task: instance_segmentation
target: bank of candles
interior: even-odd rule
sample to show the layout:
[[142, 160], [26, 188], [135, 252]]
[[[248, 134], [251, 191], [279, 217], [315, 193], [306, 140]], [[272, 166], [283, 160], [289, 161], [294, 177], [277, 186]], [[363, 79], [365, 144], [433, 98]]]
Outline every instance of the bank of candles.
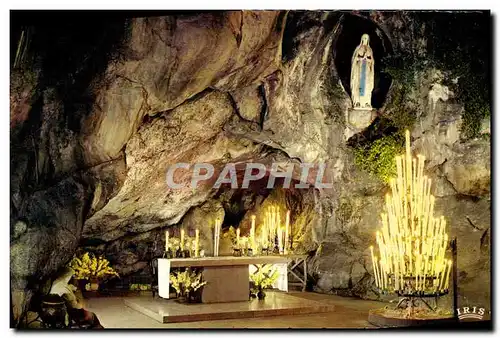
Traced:
[[394, 291], [405, 291], [405, 293], [420, 293], [433, 294], [446, 292], [449, 288], [449, 281], [453, 262], [445, 257], [448, 244], [448, 236], [446, 232], [446, 222], [443, 216], [434, 218], [434, 208], [435, 198], [430, 192], [432, 180], [423, 174], [425, 157], [420, 154], [413, 160], [410, 149], [410, 133], [406, 130], [406, 154], [396, 157], [397, 178], [390, 179], [391, 194], [387, 194], [385, 198], [385, 211], [381, 214], [382, 224], [381, 230], [376, 232], [375, 237], [379, 250], [379, 257], [375, 255], [373, 247], [370, 247], [375, 283], [381, 289], [387, 290], [390, 284]]
[[290, 235], [290, 212], [291, 211], [287, 210], [285, 220], [285, 224], [283, 225], [281, 217], [281, 212], [279, 206], [269, 206], [265, 212], [263, 222], [262, 231], [267, 235], [263, 235], [261, 239], [263, 247], [268, 247], [264, 244], [270, 245], [270, 249], [273, 249], [275, 245], [277, 239], [278, 249], [280, 254], [287, 254], [289, 249]]

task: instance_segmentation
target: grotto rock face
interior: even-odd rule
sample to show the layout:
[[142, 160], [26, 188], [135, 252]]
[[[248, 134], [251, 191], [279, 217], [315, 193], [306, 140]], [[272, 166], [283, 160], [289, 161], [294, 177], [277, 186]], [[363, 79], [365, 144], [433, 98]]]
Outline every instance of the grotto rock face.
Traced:
[[[240, 198], [240, 207], [246, 211], [241, 220], [242, 228], [248, 227], [250, 214], [266, 206], [278, 192], [263, 194], [258, 198], [238, 192], [228, 193], [211, 187], [213, 180], [204, 182], [196, 188], [170, 189], [165, 182], [168, 168], [176, 163], [210, 162], [219, 174], [226, 163], [237, 163], [239, 168], [247, 162], [326, 163], [325, 181], [334, 183], [332, 188], [315, 190], [303, 195], [315, 217], [303, 218], [297, 234], [305, 244], [300, 249], [309, 255], [310, 277], [316, 291], [380, 299], [373, 280], [369, 250], [380, 222], [379, 217], [388, 185], [357, 167], [348, 139], [364, 131], [364, 126], [391, 114], [391, 102], [397, 97], [398, 83], [393, 84], [383, 106], [361, 128], [353, 127], [348, 113], [352, 103], [339, 74], [338, 63], [341, 34], [349, 34], [348, 15], [364, 21], [381, 37], [382, 51], [413, 49], [425, 55], [425, 37], [420, 29], [423, 23], [408, 13], [373, 12], [368, 15], [354, 13], [291, 11], [235, 11], [216, 13], [196, 13], [95, 22], [84, 37], [67, 35], [64, 29], [38, 30], [32, 52], [44, 62], [26, 61], [14, 70], [11, 80], [11, 276], [15, 317], [26, 311], [31, 297], [50, 276], [82, 249], [103, 253], [122, 276], [147, 271], [150, 260], [163, 254], [165, 229], [175, 234], [181, 226], [189, 230], [200, 227], [202, 243], [209, 255], [213, 244], [208, 219], [230, 215], [228, 202]], [[489, 275], [490, 201], [490, 143], [487, 139], [463, 140], [460, 136], [464, 108], [446, 85], [445, 76], [435, 69], [425, 69], [412, 90], [418, 116], [411, 128], [413, 150], [427, 156], [426, 172], [432, 179], [438, 212], [446, 217], [459, 244], [459, 285], [461, 302], [473, 301], [489, 306], [489, 297], [482, 282]], [[191, 181], [190, 171], [177, 170], [173, 181], [184, 184]], [[61, 63], [62, 71], [48, 66]], [[78, 60], [74, 65], [60, 60]], [[294, 179], [300, 178], [300, 172], [294, 172]], [[46, 50], [60, 50], [57, 55]]]
[[[105, 71], [103, 80], [96, 84], [95, 114], [91, 114], [83, 123], [88, 136], [83, 139], [90, 163], [115, 158], [141, 123], [143, 117], [148, 114], [155, 115], [163, 111], [173, 109], [188, 99], [208, 88], [215, 88], [226, 91], [251, 85], [278, 68], [280, 56], [280, 43], [284, 20], [284, 13], [270, 11], [254, 12], [237, 11], [220, 14], [206, 14], [183, 17], [136, 18], [130, 24], [130, 35], [122, 51], [122, 61], [110, 64]], [[107, 131], [111, 128], [117, 131], [112, 134]]]
[[80, 240], [84, 218], [89, 198], [89, 193], [82, 183], [77, 182], [72, 178], [61, 181], [47, 190], [35, 192], [23, 205], [25, 209], [20, 211], [23, 216], [23, 221], [17, 222], [14, 231], [15, 238], [10, 247], [11, 284], [13, 295], [13, 310], [16, 317], [27, 311], [26, 305], [33, 294], [33, 290], [43, 284], [44, 279], [50, 276], [51, 272], [55, 271], [63, 264], [68, 262], [77, 248]]

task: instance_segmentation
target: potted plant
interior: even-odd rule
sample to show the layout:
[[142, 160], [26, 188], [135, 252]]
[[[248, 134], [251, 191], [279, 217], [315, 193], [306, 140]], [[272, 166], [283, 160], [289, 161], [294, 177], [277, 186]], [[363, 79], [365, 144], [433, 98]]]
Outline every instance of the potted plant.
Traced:
[[184, 301], [191, 302], [201, 302], [201, 289], [207, 282], [201, 282], [202, 276], [201, 272], [197, 272], [189, 269], [178, 272], [172, 272], [170, 275], [170, 282], [172, 286], [176, 291], [179, 301], [184, 302]]
[[74, 277], [79, 280], [87, 280], [88, 282], [85, 287], [87, 289], [93, 291], [97, 291], [99, 287], [99, 282], [108, 277], [109, 276], [119, 276], [113, 268], [109, 266], [109, 261], [101, 256], [97, 257], [93, 253], [85, 252], [80, 258], [76, 257], [73, 258], [69, 265], [75, 272]]
[[279, 276], [278, 270], [274, 269], [272, 265], [266, 264], [268, 265], [257, 265], [257, 271], [250, 275], [250, 280], [253, 284], [252, 293], [257, 296], [260, 300], [264, 299], [266, 295], [263, 289], [269, 288], [275, 283]]

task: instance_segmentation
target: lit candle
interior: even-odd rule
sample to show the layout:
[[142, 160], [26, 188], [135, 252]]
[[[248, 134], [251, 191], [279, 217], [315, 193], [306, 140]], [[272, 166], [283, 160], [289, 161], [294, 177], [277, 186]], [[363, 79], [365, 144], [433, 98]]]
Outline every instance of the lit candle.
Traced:
[[376, 286], [380, 288], [380, 286], [379, 271], [378, 266], [376, 258], [375, 257], [374, 263], [375, 261], [375, 268], [374, 272], [375, 276]]
[[387, 274], [385, 265], [384, 265], [382, 260], [380, 260], [381, 272], [382, 273], [383, 289], [387, 289]]
[[268, 231], [266, 226], [262, 227], [264, 228], [261, 227], [261, 244], [263, 248], [267, 248], [268, 246]]
[[214, 231], [214, 257], [216, 257], [218, 256], [219, 240], [219, 219], [217, 219], [215, 220]]
[[199, 229], [196, 229], [195, 232], [195, 257], [199, 257]]
[[286, 255], [288, 253], [289, 239], [289, 230], [290, 214], [290, 210], [287, 210], [285, 225], [285, 247], [284, 251]]
[[282, 254], [283, 252], [283, 243], [282, 231], [281, 227], [278, 227], [277, 230], [278, 241], [278, 245], [279, 253]]
[[181, 233], [180, 246], [181, 251], [185, 250], [184, 249], [184, 229], [181, 229]]
[[419, 275], [420, 263], [421, 257], [420, 255], [416, 255], [416, 262], [415, 279], [415, 289], [418, 290]]
[[222, 220], [218, 219], [217, 232], [217, 256], [219, 255], [220, 241], [220, 234], [222, 222]]
[[446, 277], [445, 286], [445, 290], [449, 288], [449, 278], [451, 273], [452, 267], [452, 261], [450, 260], [448, 260], [448, 268]]
[[255, 221], [256, 217], [257, 216], [253, 215], [251, 217], [251, 232], [250, 237], [251, 243], [251, 247], [254, 255], [256, 254], [255, 237]]
[[399, 268], [397, 264], [396, 265], [396, 260], [394, 260], [394, 267], [395, 285], [395, 291], [400, 290], [399, 272]]
[[240, 239], [240, 231], [239, 227], [236, 231], [236, 247], [239, 248], [240, 246], [239, 247]]
[[373, 245], [370, 245], [370, 253], [372, 257], [373, 273], [375, 276], [375, 256], [373, 254]]
[[445, 279], [447, 275], [447, 272], [448, 264], [444, 264], [442, 267], [442, 272], [440, 284], [439, 291], [444, 290], [445, 284]]
[[169, 232], [167, 229], [165, 232], [165, 251], [168, 251], [169, 249]]

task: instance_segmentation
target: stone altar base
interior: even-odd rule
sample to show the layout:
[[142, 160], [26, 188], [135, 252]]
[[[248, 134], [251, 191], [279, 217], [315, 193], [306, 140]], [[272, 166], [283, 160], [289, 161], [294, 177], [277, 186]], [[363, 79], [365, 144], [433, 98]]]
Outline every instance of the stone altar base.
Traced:
[[188, 322], [246, 318], [306, 314], [313, 313], [330, 312], [334, 310], [333, 305], [326, 305], [318, 302], [297, 297], [281, 292], [274, 292], [270, 291], [264, 300], [253, 299], [249, 301], [240, 302], [205, 304], [193, 304], [179, 303], [174, 299], [167, 299], [147, 297], [132, 297], [124, 299], [125, 304], [131, 308], [148, 316], [162, 323]]

